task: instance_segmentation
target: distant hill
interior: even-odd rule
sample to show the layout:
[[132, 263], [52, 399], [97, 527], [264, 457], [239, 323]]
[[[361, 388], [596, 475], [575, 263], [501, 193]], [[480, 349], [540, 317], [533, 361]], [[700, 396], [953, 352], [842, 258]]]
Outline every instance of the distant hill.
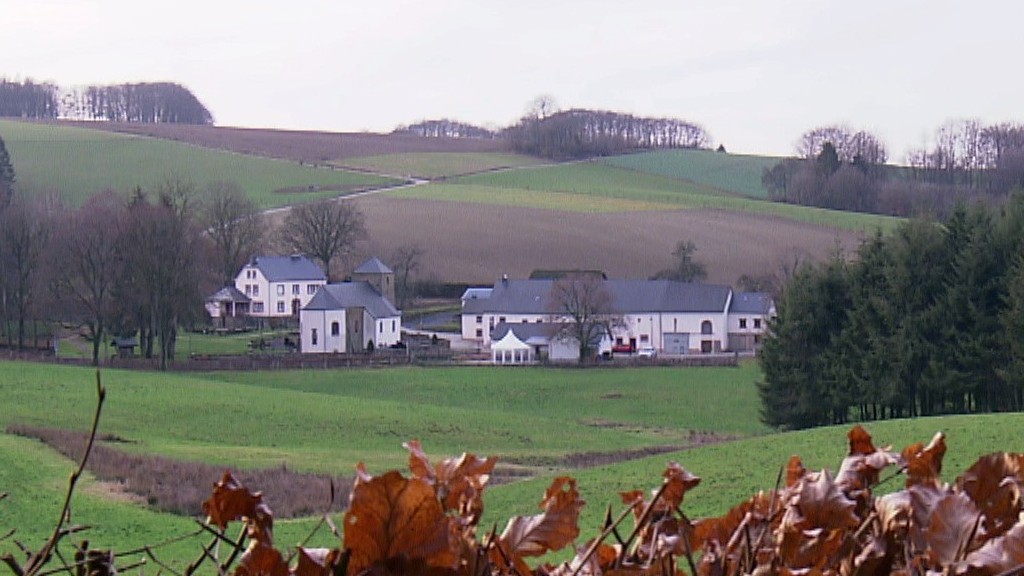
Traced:
[[701, 149], [679, 149], [647, 152], [603, 158], [601, 162], [617, 167], [689, 181], [750, 198], [767, 199], [768, 192], [761, 183], [762, 171], [778, 163], [782, 159], [775, 157], [731, 154]]

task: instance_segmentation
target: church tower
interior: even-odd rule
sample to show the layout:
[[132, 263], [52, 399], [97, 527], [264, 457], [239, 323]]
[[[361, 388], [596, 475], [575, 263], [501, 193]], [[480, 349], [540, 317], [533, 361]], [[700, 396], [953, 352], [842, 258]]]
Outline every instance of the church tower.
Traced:
[[395, 304], [394, 272], [376, 257], [372, 257], [354, 270], [352, 274], [352, 281], [363, 281], [367, 282], [372, 286], [393, 305]]

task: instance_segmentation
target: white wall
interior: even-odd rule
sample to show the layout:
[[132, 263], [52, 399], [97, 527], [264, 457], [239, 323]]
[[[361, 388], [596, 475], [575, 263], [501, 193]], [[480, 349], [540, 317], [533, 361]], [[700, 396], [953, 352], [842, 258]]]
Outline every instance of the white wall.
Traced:
[[[304, 310], [300, 312], [300, 349], [302, 353], [340, 353], [345, 351], [345, 310], [320, 310], [308, 311]], [[338, 335], [334, 336], [330, 333], [334, 322], [338, 322]], [[316, 330], [316, 344], [313, 343], [313, 334]]]
[[[315, 294], [317, 288], [326, 284], [326, 280], [307, 280], [276, 282], [270, 283], [258, 268], [250, 264], [243, 267], [235, 279], [235, 288], [251, 298], [250, 315], [261, 317], [286, 317], [292, 315], [291, 304], [293, 299], [298, 298], [300, 302], [300, 308], [305, 306]], [[258, 302], [264, 306], [262, 312], [254, 311]], [[284, 303], [284, 312], [278, 312], [278, 302]], [[298, 295], [293, 294], [293, 289], [297, 284], [299, 291]], [[284, 294], [278, 294], [279, 286]]]

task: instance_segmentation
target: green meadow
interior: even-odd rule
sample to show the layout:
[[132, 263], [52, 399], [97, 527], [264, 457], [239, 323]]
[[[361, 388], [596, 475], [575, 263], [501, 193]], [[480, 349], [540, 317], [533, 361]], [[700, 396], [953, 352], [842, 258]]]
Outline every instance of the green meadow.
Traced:
[[[474, 175], [452, 179], [442, 186], [434, 185], [396, 191], [394, 195], [463, 202], [467, 201], [551, 209], [582, 210], [592, 206], [601, 206], [603, 200], [627, 201], [633, 210], [715, 209], [766, 215], [814, 224], [857, 231], [872, 232], [877, 229], [892, 230], [902, 220], [894, 217], [838, 211], [779, 203], [744, 197], [707, 185], [656, 174], [640, 172], [596, 162], [580, 162], [551, 166], [536, 167]], [[563, 198], [555, 198], [551, 194], [562, 194]]]
[[0, 120], [0, 133], [10, 153], [20, 189], [32, 193], [57, 192], [72, 206], [78, 206], [95, 193], [109, 189], [126, 193], [137, 186], [150, 191], [164, 182], [176, 180], [196, 185], [200, 189], [213, 181], [235, 181], [262, 207], [273, 207], [312, 201], [337, 196], [354, 191], [398, 183], [398, 181], [362, 173], [304, 166], [294, 162], [249, 156], [200, 148], [177, 142], [73, 127]]
[[767, 192], [762, 185], [761, 178], [764, 169], [770, 168], [779, 162], [780, 158], [760, 156], [730, 154], [708, 150], [683, 149], [646, 152], [605, 158], [601, 159], [602, 163], [639, 172], [659, 175], [684, 180], [752, 198], [767, 199]]
[[425, 152], [378, 155], [350, 158], [334, 161], [336, 165], [385, 174], [425, 179], [434, 179], [507, 168], [528, 166], [540, 163], [539, 159], [523, 155], [506, 153], [461, 153]]
[[[518, 514], [532, 514], [552, 476], [567, 473], [577, 478], [585, 501], [581, 541], [596, 534], [607, 505], [620, 512], [619, 490], [656, 488], [666, 463], [675, 460], [703, 479], [683, 506], [694, 517], [720, 514], [758, 490], [772, 488], [779, 470], [793, 453], [802, 456], [808, 469], [837, 468], [846, 451], [846, 426], [774, 435], [759, 423], [755, 383], [761, 374], [755, 363], [745, 363], [737, 368], [546, 369], [542, 368], [411, 368], [257, 373], [175, 374], [106, 370], [101, 374], [108, 393], [99, 432], [119, 437], [118, 449], [239, 468], [287, 466], [292, 469], [348, 475], [357, 461], [365, 461], [372, 474], [406, 466], [405, 440], [418, 437], [432, 459], [468, 452], [499, 456], [499, 468], [525, 471], [535, 478], [491, 487], [485, 495], [484, 529]], [[0, 533], [17, 527], [19, 541], [38, 546], [53, 527], [73, 463], [33, 440], [0, 433], [0, 492], [10, 493], [0, 504]], [[15, 423], [87, 430], [97, 401], [93, 369], [5, 361], [0, 367], [0, 427]], [[96, 526], [88, 535], [94, 546], [128, 550], [195, 531], [194, 520], [155, 511], [86, 474], [73, 504], [74, 522]], [[944, 477], [950, 481], [981, 454], [997, 450], [1021, 451], [1019, 432], [1024, 426], [1024, 414], [932, 418], [867, 424], [878, 445], [893, 444], [897, 449], [916, 441], [927, 442], [938, 429], [948, 433]], [[576, 453], [614, 454], [659, 446], [684, 446], [692, 439], [691, 430], [713, 433], [724, 442], [581, 470], [569, 466], [561, 458]], [[314, 526], [315, 518], [275, 522], [276, 541], [284, 548], [299, 542]], [[203, 536], [158, 549], [179, 568], [195, 558]], [[322, 530], [311, 544], [330, 545], [332, 537]], [[0, 541], [0, 553], [12, 551], [11, 540]], [[882, 489], [898, 489], [902, 480], [896, 477]], [[264, 495], [273, 510], [273, 493]]]

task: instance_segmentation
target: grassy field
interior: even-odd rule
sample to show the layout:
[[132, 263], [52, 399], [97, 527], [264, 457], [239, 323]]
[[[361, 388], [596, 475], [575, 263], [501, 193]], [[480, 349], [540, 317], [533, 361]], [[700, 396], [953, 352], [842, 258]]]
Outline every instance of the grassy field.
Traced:
[[[104, 371], [108, 395], [100, 432], [121, 437], [120, 449], [238, 467], [275, 466], [349, 474], [356, 459], [366, 460], [372, 473], [405, 466], [407, 455], [399, 443], [419, 437], [430, 457], [438, 458], [466, 451], [499, 456], [504, 466], [527, 467], [538, 478], [489, 488], [485, 498], [487, 508], [482, 527], [518, 514], [532, 514], [551, 476], [568, 472], [577, 478], [585, 501], [582, 540], [595, 534], [606, 506], [619, 510], [618, 490], [655, 488], [666, 463], [675, 459], [704, 480], [687, 498], [685, 509], [693, 516], [718, 515], [759, 489], [771, 489], [778, 470], [792, 453], [801, 455], [808, 469], [837, 467], [846, 450], [846, 426], [772, 435], [757, 422], [756, 364], [729, 369], [550, 370], [542, 369], [403, 369], [194, 375]], [[95, 402], [94, 376], [90, 369], [4, 362], [0, 366], [0, 426], [17, 423], [87, 429]], [[37, 545], [52, 526], [72, 463], [33, 441], [2, 434], [0, 440], [0, 491], [11, 495], [0, 504], [0, 531], [17, 526], [20, 540]], [[1000, 449], [1020, 451], [1019, 431], [1024, 425], [1024, 414], [936, 418], [868, 424], [878, 445], [927, 441], [937, 429], [949, 434], [944, 476], [950, 481], [981, 454]], [[89, 536], [94, 545], [129, 549], [191, 532], [191, 520], [148, 510], [112, 486], [86, 477], [73, 507], [75, 521], [98, 526]], [[562, 456], [583, 451], [609, 452], [687, 442], [691, 428], [745, 437], [738, 440], [586, 469], [567, 469]], [[314, 524], [311, 519], [275, 522], [276, 541], [284, 547], [300, 540]], [[194, 559], [199, 541], [192, 539], [165, 549], [163, 555], [181, 563]], [[332, 537], [322, 532], [312, 544], [329, 545]], [[0, 543], [0, 552], [10, 550], [10, 540]], [[897, 489], [902, 481], [895, 479], [886, 488]], [[273, 509], [273, 493], [265, 496]]]
[[[888, 231], [894, 228], [902, 219], [876, 215], [836, 211], [764, 201], [727, 194], [713, 187], [654, 174], [643, 173], [598, 163], [587, 162], [475, 175], [458, 178], [450, 181], [455, 184], [517, 190], [517, 195], [492, 194], [493, 202], [501, 204], [512, 198], [516, 205], [527, 205], [530, 199], [529, 192], [535, 190], [564, 193], [600, 198], [611, 198], [641, 202], [649, 208], [658, 206], [662, 209], [713, 209], [769, 215], [807, 223], [863, 232], [872, 232], [877, 229]], [[433, 198], [460, 201], [461, 195], [455, 188], [428, 189], [411, 192], [423, 196], [433, 193]], [[487, 198], [478, 192], [474, 197]], [[395, 194], [405, 194], [411, 191], [405, 190]], [[534, 207], [549, 207], [546, 203]]]
[[449, 177], [505, 168], [527, 166], [541, 163], [539, 159], [518, 154], [500, 153], [468, 153], [423, 152], [417, 153], [391, 154], [341, 159], [332, 163], [336, 165], [386, 174], [425, 179], [433, 179]]
[[604, 158], [601, 162], [617, 167], [689, 181], [752, 198], [767, 199], [767, 192], [761, 184], [762, 171], [766, 168], [770, 168], [779, 162], [780, 158], [759, 156], [729, 154], [706, 150], [664, 150]]
[[[365, 174], [305, 166], [292, 162], [203, 149], [176, 142], [59, 125], [27, 123], [1, 120], [0, 132], [10, 153], [20, 189], [32, 193], [56, 190], [70, 205], [78, 205], [95, 193], [108, 189], [127, 192], [137, 185], [149, 190], [166, 181], [176, 179], [194, 184], [201, 189], [211, 181], [228, 180], [237, 182], [260, 206], [271, 207], [305, 202], [387, 184], [396, 181]], [[290, 188], [301, 188], [302, 192], [274, 192]]]

